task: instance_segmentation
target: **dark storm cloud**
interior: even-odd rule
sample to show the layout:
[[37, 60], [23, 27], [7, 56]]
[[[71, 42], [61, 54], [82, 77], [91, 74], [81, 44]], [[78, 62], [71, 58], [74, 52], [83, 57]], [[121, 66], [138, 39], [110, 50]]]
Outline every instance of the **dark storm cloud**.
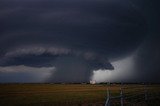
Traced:
[[[21, 1], [3, 1], [1, 4], [1, 16], [2, 14], [1, 21], [4, 29], [1, 35], [1, 43], [4, 49], [12, 48], [16, 47], [20, 45], [32, 44], [36, 43], [37, 44], [44, 44], [59, 45], [66, 46], [74, 48], [78, 48], [86, 50], [96, 50], [96, 52], [103, 52], [109, 55], [117, 55], [118, 53], [123, 54], [124, 51], [129, 51], [136, 47], [145, 35], [146, 31], [145, 32], [146, 26], [145, 17], [142, 16], [141, 13], [129, 4], [121, 1], [110, 1], [112, 0], [106, 1], [80, 1], [78, 0], [65, 2], [67, 1], [27, 1], [25, 0]], [[11, 43], [5, 43], [9, 41]]]
[[147, 39], [145, 43], [144, 41], [144, 43], [140, 48], [136, 58], [137, 70], [135, 70], [138, 74], [136, 76], [137, 79], [142, 81], [149, 82], [160, 82], [160, 77], [159, 79], [160, 73], [160, 64], [159, 66], [160, 62], [160, 39], [159, 34], [153, 34], [152, 32], [152, 37], [148, 37], [148, 41]]
[[[54, 78], [49, 79], [57, 81], [55, 80], [63, 81], [61, 80], [71, 81], [71, 80], [75, 81], [77, 79], [72, 78], [76, 72], [80, 74], [75, 75], [79, 81], [87, 81], [93, 69], [114, 69], [109, 60], [122, 57], [127, 55], [134, 51], [141, 43], [147, 35], [147, 31], [148, 27], [147, 19], [143, 13], [136, 5], [129, 1], [121, 0], [81, 0], [71, 0], [67, 1], [63, 0], [33, 0], [35, 1], [27, 0], [2, 0], [0, 3], [0, 21], [1, 25], [0, 38], [0, 58], [1, 56], [0, 65], [2, 66], [19, 65], [23, 65], [35, 67], [51, 66], [55, 66], [58, 70]], [[74, 62], [72, 65], [72, 60]], [[64, 74], [67, 72], [68, 74]]]
[[148, 32], [147, 37], [145, 40], [138, 49], [135, 61], [136, 66], [135, 75], [135, 81], [156, 82], [160, 82], [160, 77], [159, 79], [160, 73], [160, 37], [160, 32], [159, 28], [160, 22], [160, 16], [159, 12], [160, 10], [159, 6], [160, 2], [159, 0], [150, 1], [152, 0], [146, 0], [145, 4], [142, 0], [139, 4], [139, 1], [137, 0], [138, 1], [133, 1], [138, 5], [142, 5], [138, 8], [142, 8], [141, 9], [145, 15], [148, 21], [147, 20], [148, 26]]

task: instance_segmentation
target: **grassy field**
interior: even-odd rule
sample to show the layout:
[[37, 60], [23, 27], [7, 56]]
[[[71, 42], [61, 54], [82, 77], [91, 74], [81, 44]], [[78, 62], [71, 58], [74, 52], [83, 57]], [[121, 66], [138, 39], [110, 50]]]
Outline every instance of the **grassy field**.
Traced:
[[[113, 85], [109, 86], [105, 85], [100, 85], [80, 84], [0, 84], [0, 106], [46, 106], [92, 106], [92, 105], [99, 106], [103, 106], [107, 97], [107, 89], [108, 87], [111, 91], [111, 93], [114, 97], [114, 95], [118, 95], [120, 91], [119, 90], [121, 86], [119, 85]], [[148, 90], [150, 90], [150, 92], [156, 92], [160, 89], [156, 87], [155, 88], [153, 84]], [[126, 87], [139, 86], [137, 85], [127, 85], [124, 87], [128, 88]]]

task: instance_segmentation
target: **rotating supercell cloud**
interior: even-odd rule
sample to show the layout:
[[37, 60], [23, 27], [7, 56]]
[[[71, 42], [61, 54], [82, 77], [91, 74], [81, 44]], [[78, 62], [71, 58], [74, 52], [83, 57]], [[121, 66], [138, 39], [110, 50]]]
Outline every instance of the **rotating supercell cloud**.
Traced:
[[[1, 0], [0, 3], [0, 74], [0, 82], [87, 82], [91, 80], [95, 80], [101, 82], [110, 80], [111, 81], [138, 81], [159, 82], [158, 76], [160, 75], [160, 54], [159, 33], [160, 35], [159, 26], [159, 12], [158, 1], [144, 0], [139, 1], [137, 0]], [[130, 62], [130, 65], [126, 64]]]

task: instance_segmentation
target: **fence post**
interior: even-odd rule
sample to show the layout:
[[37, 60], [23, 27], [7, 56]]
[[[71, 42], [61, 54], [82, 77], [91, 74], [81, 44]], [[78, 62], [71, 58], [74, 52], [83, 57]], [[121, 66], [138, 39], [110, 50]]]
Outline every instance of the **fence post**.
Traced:
[[110, 106], [110, 92], [108, 88], [107, 89], [107, 99], [105, 105], [106, 106]]
[[147, 88], [145, 84], [144, 88], [145, 96], [145, 100], [146, 102], [148, 98], [147, 97]]
[[120, 90], [120, 96], [121, 102], [121, 106], [123, 106], [124, 102], [123, 104], [124, 101], [123, 98], [124, 100], [123, 95], [123, 91], [121, 87]]

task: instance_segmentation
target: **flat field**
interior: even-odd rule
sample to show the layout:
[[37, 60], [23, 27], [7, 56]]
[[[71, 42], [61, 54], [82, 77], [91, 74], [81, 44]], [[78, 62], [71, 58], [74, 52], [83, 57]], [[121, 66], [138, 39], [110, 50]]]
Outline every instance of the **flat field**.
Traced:
[[[108, 86], [103, 84], [92, 85], [88, 84], [0, 84], [0, 106], [103, 106], [105, 103], [107, 96], [107, 89], [108, 87], [110, 91], [112, 96], [120, 95], [120, 91], [121, 85], [116, 84]], [[143, 87], [138, 87], [142, 85], [135, 85], [131, 84], [133, 85], [124, 85], [123, 88], [125, 88], [127, 92], [131, 90], [131, 92], [136, 94], [138, 93], [132, 91], [134, 87], [138, 88], [145, 88]], [[150, 85], [148, 91], [151, 92], [158, 94], [160, 90], [160, 86], [158, 85]], [[151, 101], [152, 102], [157, 101], [157, 98]], [[144, 103], [143, 104], [147, 106], [148, 106], [148, 104]], [[131, 89], [127, 89], [130, 88], [132, 88]]]

